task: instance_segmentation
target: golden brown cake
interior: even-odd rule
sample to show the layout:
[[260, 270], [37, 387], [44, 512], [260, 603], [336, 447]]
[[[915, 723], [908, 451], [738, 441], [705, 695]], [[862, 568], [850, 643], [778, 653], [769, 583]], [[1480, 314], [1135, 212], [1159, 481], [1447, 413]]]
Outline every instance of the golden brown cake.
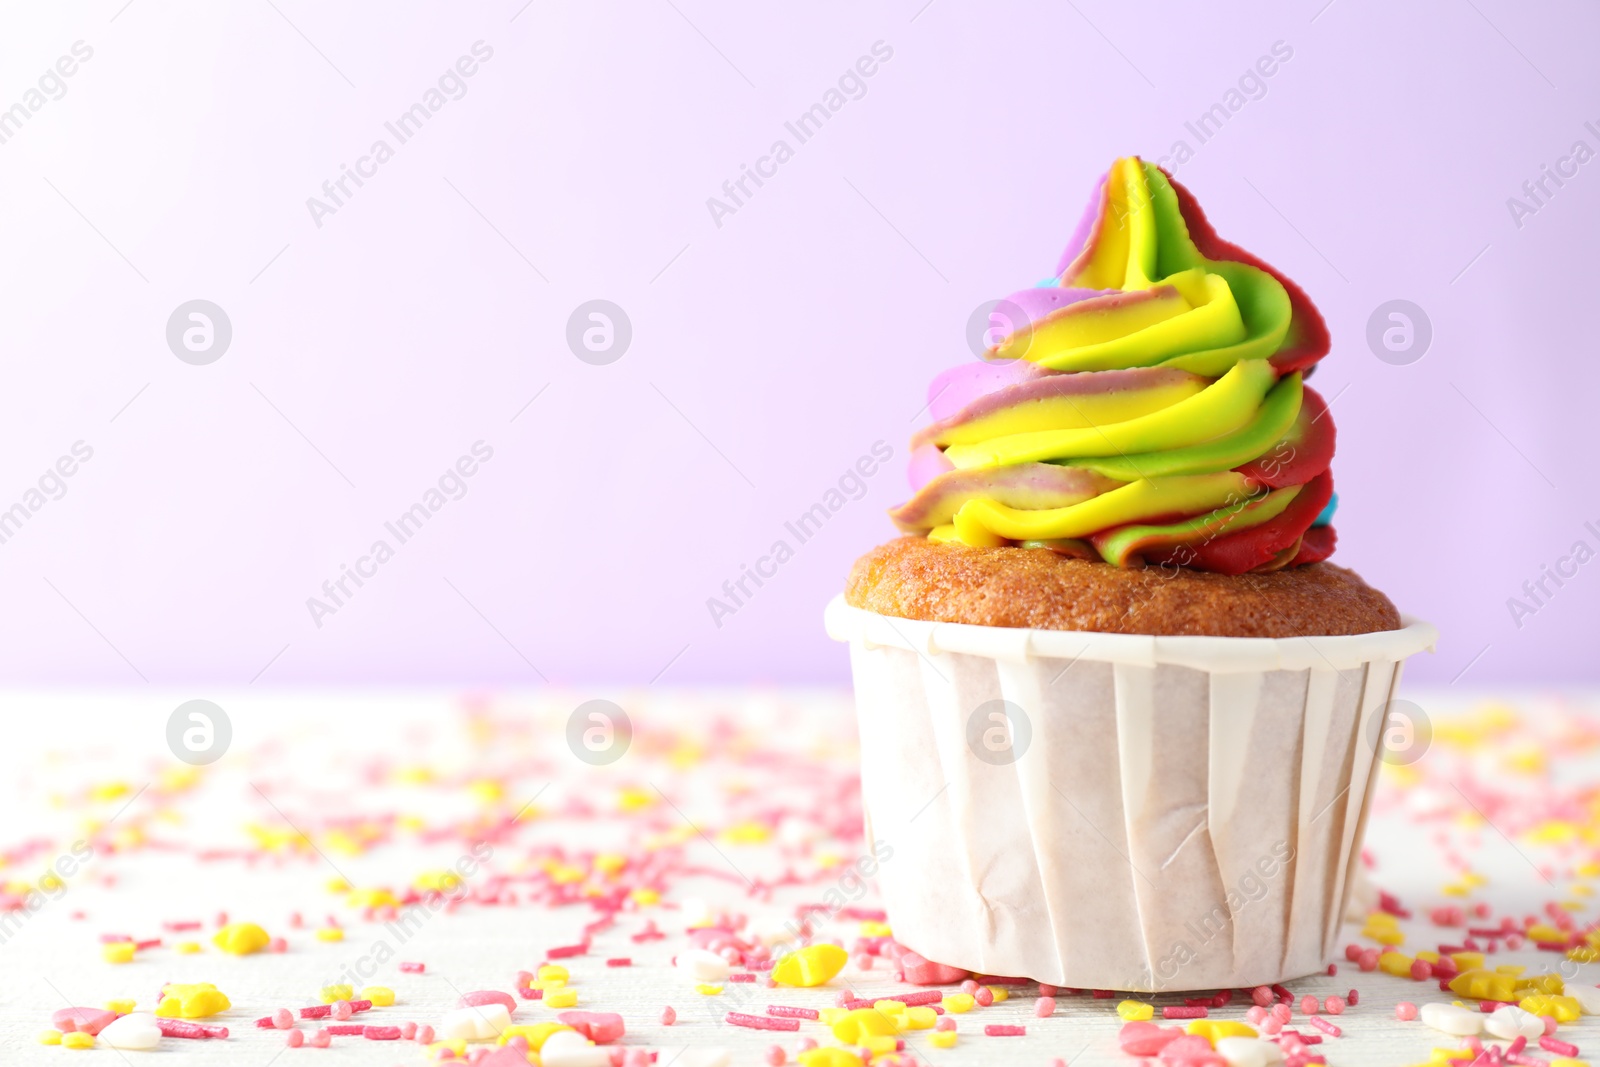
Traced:
[[1170, 636], [1185, 635], [1270, 638], [1359, 634], [1400, 628], [1400, 616], [1390, 600], [1351, 571], [1326, 562], [1258, 574], [1230, 576], [1168, 566], [1125, 569], [1060, 555], [1047, 549], [981, 548], [906, 536], [875, 548], [856, 562], [846, 583], [846, 602], [853, 607], [900, 618], [979, 625]]

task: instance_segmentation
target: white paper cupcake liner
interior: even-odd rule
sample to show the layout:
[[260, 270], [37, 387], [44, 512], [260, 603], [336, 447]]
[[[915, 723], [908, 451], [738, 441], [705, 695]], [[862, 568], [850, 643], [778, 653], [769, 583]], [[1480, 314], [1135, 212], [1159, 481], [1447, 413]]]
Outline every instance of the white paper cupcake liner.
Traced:
[[825, 612], [829, 635], [850, 645], [861, 737], [867, 839], [887, 841], [894, 855], [881, 866], [880, 883], [896, 940], [931, 960], [985, 974], [1026, 977], [1060, 986], [1147, 992], [1228, 988], [1278, 982], [1324, 969], [1335, 947], [1381, 750], [1380, 716], [1395, 692], [1404, 659], [1434, 645], [1434, 627], [1408, 618], [1399, 631], [1352, 636], [1278, 639], [1134, 636], [918, 622], [854, 609], [837, 597]]

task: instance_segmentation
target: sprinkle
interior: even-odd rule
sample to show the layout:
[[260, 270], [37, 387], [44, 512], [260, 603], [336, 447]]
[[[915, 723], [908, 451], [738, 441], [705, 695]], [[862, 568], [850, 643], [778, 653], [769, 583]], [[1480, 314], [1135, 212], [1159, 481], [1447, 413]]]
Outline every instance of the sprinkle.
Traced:
[[632, 960], [628, 957], [616, 957], [608, 958], [605, 962], [607, 967], [627, 967], [632, 966]]
[[764, 1055], [764, 1060], [768, 1067], [783, 1067], [786, 1061], [787, 1057], [786, 1051], [779, 1045], [773, 1044], [767, 1049]]
[[1026, 1036], [1026, 1030], [1025, 1026], [1007, 1025], [996, 1025], [992, 1024], [984, 1026], [984, 1035], [990, 1037], [1013, 1036]]
[[225, 1039], [230, 1035], [226, 1026], [208, 1026], [179, 1019], [156, 1016], [156, 1023], [163, 1036], [170, 1037], [194, 1039]]
[[95, 1036], [83, 1031], [74, 1031], [62, 1035], [59, 1043], [67, 1048], [78, 1049], [86, 1049], [93, 1048], [96, 1042]]
[[663, 1026], [671, 1026], [676, 1022], [677, 1014], [674, 1008], [669, 1005], [663, 1008], [660, 1018], [660, 1021]]
[[435, 1031], [431, 1025], [423, 1024], [418, 1027], [414, 1035], [414, 1039], [418, 1044], [427, 1045], [434, 1043]]
[[1036, 1017], [1043, 1018], [1048, 1017], [1054, 1013], [1056, 1005], [1054, 997], [1040, 997], [1035, 1006], [1035, 1013]]
[[60, 1045], [62, 1041], [62, 1032], [53, 1028], [40, 1031], [37, 1038], [39, 1043], [47, 1045]]
[[366, 986], [361, 991], [361, 998], [374, 1006], [383, 1007], [392, 1006], [395, 1002], [395, 994], [391, 988], [380, 986]]
[[426, 968], [425, 963], [419, 962], [399, 962], [398, 967], [399, 971], [403, 973], [424, 973]]
[[549, 949], [546, 953], [547, 958], [554, 959], [569, 958], [586, 954], [590, 948], [586, 942], [572, 945], [560, 946]]
[[816, 1009], [783, 1005], [767, 1005], [767, 1014], [773, 1017], [812, 1020], [819, 1019], [819, 1013]]
[[325, 1027], [327, 1033], [334, 1036], [361, 1036], [366, 1027], [359, 1024], [339, 1024]]
[[724, 1021], [735, 1026], [758, 1030], [794, 1032], [800, 1030], [800, 1020], [795, 1018], [780, 1018], [752, 1015], [730, 1011], [724, 1017]]
[[1302, 1013], [1309, 1016], [1313, 1016], [1317, 1014], [1320, 1009], [1320, 1003], [1316, 997], [1311, 995], [1302, 996], [1299, 1007]]
[[331, 1044], [331, 1035], [327, 1029], [323, 1028], [315, 1031], [310, 1037], [308, 1042], [312, 1047], [323, 1048], [328, 1048]]
[[987, 986], [981, 986], [973, 995], [975, 1001], [979, 1006], [988, 1007], [994, 1003], [996, 998], [994, 990]]
[[1162, 1009], [1162, 1018], [1170, 1020], [1187, 1020], [1208, 1018], [1208, 1009], [1204, 1007], [1191, 1007], [1167, 1006]]
[[362, 1027], [362, 1035], [365, 1039], [384, 1041], [401, 1039], [402, 1034], [400, 1027], [394, 1026], [369, 1026]]
[[1547, 1035], [1540, 1038], [1539, 1044], [1542, 1049], [1568, 1057], [1576, 1057], [1579, 1053], [1579, 1047]]
[[1344, 999], [1335, 995], [1327, 997], [1324, 1003], [1324, 1009], [1328, 1014], [1335, 1015], [1341, 1014], [1345, 1011], [1346, 1003]]
[[305, 1035], [302, 1031], [296, 1030], [292, 1030], [287, 1033], [285, 1041], [287, 1047], [294, 1048], [301, 1047], [305, 1041]]
[[1342, 1036], [1342, 1029], [1336, 1025], [1318, 1016], [1311, 1016], [1308, 1020], [1309, 1024], [1327, 1034], [1334, 1037]]

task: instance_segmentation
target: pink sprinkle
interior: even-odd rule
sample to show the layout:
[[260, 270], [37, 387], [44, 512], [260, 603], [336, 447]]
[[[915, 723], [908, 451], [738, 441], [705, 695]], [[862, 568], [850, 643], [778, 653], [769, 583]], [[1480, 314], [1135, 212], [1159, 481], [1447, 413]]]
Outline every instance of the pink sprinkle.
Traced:
[[1579, 1053], [1578, 1046], [1562, 1041], [1547, 1034], [1540, 1039], [1540, 1048], [1565, 1057], [1576, 1057]]
[[1345, 999], [1348, 1006], [1354, 1007], [1358, 1005], [1359, 1001], [1359, 990], [1352, 988], [1348, 993]]
[[348, 1020], [354, 1014], [348, 1001], [341, 999], [335, 1001], [331, 1006], [331, 1012], [332, 1018], [341, 1021]]
[[857, 999], [852, 991], [845, 989], [839, 991], [835, 999], [835, 1005], [839, 1007], [844, 1007], [848, 1005], [850, 1001]]
[[1302, 1013], [1309, 1016], [1314, 1016], [1320, 1011], [1320, 1003], [1316, 997], [1311, 995], [1306, 995], [1301, 998], [1299, 1006]]
[[724, 1021], [734, 1026], [759, 1030], [797, 1032], [800, 1028], [800, 1019], [760, 1016], [730, 1011], [725, 1016]]
[[1280, 1002], [1272, 1007], [1271, 1012], [1272, 1017], [1276, 1019], [1281, 1023], [1285, 1023], [1289, 1022], [1292, 1016], [1292, 1010], [1289, 1005]]
[[397, 965], [400, 972], [407, 973], [424, 973], [426, 968], [425, 963], [419, 962], [402, 962]]
[[1336, 963], [1330, 963], [1328, 967], [1327, 974], [1330, 976], [1336, 976], [1338, 972], [1338, 968]]
[[818, 1047], [816, 1040], [810, 1037], [802, 1037], [799, 1041], [797, 1048], [799, 1052], [809, 1051]]
[[1275, 997], [1270, 988], [1264, 985], [1256, 986], [1251, 992], [1251, 995], [1253, 1003], [1264, 1008], [1270, 1007], [1275, 1001]]
[[287, 942], [285, 938], [280, 936], [270, 938], [267, 946], [267, 950], [272, 953], [283, 953], [287, 951]]
[[962, 992], [970, 994], [975, 994], [978, 988], [978, 983], [970, 978], [962, 981], [959, 988]]
[[365, 1028], [362, 1024], [336, 1024], [325, 1028], [330, 1035], [337, 1036], [360, 1036], [363, 1032]]
[[1246, 1013], [1246, 1020], [1253, 1025], [1259, 1025], [1267, 1016], [1267, 1012], [1266, 1008], [1260, 1005], [1253, 1005]]
[[981, 986], [973, 995], [977, 1004], [984, 1007], [990, 1007], [994, 1002], [994, 996], [993, 991], [986, 986]]
[[526, 986], [519, 986], [517, 989], [518, 996], [525, 1000], [539, 1000], [543, 998], [544, 990], [530, 988]]
[[953, 1016], [943, 1015], [937, 1019], [935, 1026], [935, 1030], [946, 1031], [953, 1031], [957, 1029], [957, 1023]]
[[631, 958], [625, 957], [617, 957], [615, 958], [609, 958], [605, 961], [607, 967], [627, 967], [632, 966], [632, 962]]
[[1420, 981], [1425, 981], [1432, 977], [1433, 970], [1431, 965], [1426, 960], [1417, 959], [1412, 962], [1410, 970], [1411, 977], [1415, 980]]
[[1261, 1025], [1261, 1031], [1270, 1036], [1278, 1034], [1283, 1029], [1283, 1021], [1273, 1015], [1269, 1015], [1263, 1021]]
[[1331, 1036], [1336, 1037], [1342, 1036], [1342, 1029], [1336, 1025], [1318, 1016], [1311, 1016], [1308, 1021], [1314, 1027]]
[[1040, 983], [1039, 990], [1041, 996], [1047, 996], [1054, 997], [1058, 991], [1057, 987], [1046, 983]]
[[662, 1009], [660, 1020], [663, 1026], [671, 1026], [676, 1022], [677, 1016], [675, 1009], [670, 1006], [667, 1006]]
[[312, 1047], [323, 1048], [329, 1047], [331, 1043], [331, 1036], [327, 1029], [323, 1028], [315, 1031], [309, 1038], [309, 1043]]
[[1026, 1036], [1026, 1030], [1025, 1026], [1005, 1025], [998, 1025], [992, 1024], [984, 1026], [984, 1034], [989, 1037], [1012, 1036]]
[[574, 957], [586, 954], [589, 947], [586, 942], [573, 945], [561, 946], [549, 949], [546, 954], [549, 959], [558, 959]]
[[1544, 1032], [1546, 1036], [1554, 1034], [1558, 1027], [1557, 1021], [1553, 1016], [1547, 1015], [1541, 1015], [1540, 1017], [1544, 1025]]
[[1054, 1013], [1056, 1007], [1056, 1003], [1053, 997], [1046, 996], [1038, 999], [1035, 1006], [1035, 1017], [1044, 1018], [1048, 1017]]
[[272, 1015], [272, 1024], [276, 1029], [285, 1030], [292, 1028], [295, 1022], [294, 1014], [286, 1008], [279, 1008]]
[[1355, 943], [1349, 943], [1345, 949], [1345, 956], [1348, 961], [1353, 962], [1359, 960], [1362, 951], [1362, 947]]
[[402, 1035], [401, 1028], [396, 1026], [365, 1026], [362, 1030], [362, 1036], [369, 1040], [387, 1041], [400, 1039]]
[[1361, 954], [1358, 960], [1358, 966], [1361, 971], [1366, 972], [1376, 971], [1378, 965], [1379, 953], [1374, 949], [1364, 949]]
[[416, 1023], [412, 1021], [406, 1021], [400, 1025], [400, 1037], [405, 1040], [410, 1040], [414, 1038], [418, 1028]]
[[1514, 1055], [1520, 1053], [1526, 1048], [1527, 1040], [1525, 1036], [1520, 1035], [1505, 1048], [1505, 1053]]
[[781, 1067], [786, 1061], [787, 1055], [782, 1046], [774, 1044], [770, 1046], [766, 1051], [764, 1057], [765, 1062], [771, 1067]]
[[1186, 1020], [1208, 1018], [1208, 1008], [1197, 1006], [1193, 1007], [1167, 1006], [1162, 1009], [1163, 1019], [1181, 1019]]
[[735, 973], [729, 975], [727, 981], [737, 983], [752, 983], [756, 981], [756, 974], [745, 972]]
[[291, 1030], [286, 1036], [285, 1040], [287, 1047], [294, 1048], [300, 1047], [304, 1044], [305, 1038], [304, 1033], [298, 1030]]
[[420, 1044], [427, 1045], [432, 1043], [435, 1035], [435, 1032], [432, 1026], [424, 1024], [418, 1027], [414, 1035], [414, 1040]]
[[1346, 1007], [1346, 1003], [1343, 999], [1335, 995], [1327, 997], [1324, 1003], [1324, 1010], [1329, 1014], [1334, 1015], [1338, 1015], [1343, 1013]]
[[816, 1009], [783, 1005], [768, 1005], [767, 1014], [774, 1017], [813, 1020], [819, 1019], [821, 1013]]
[[226, 1026], [209, 1026], [173, 1018], [158, 1017], [155, 1021], [163, 1036], [194, 1039], [226, 1038], [229, 1032]]
[[1418, 1015], [1417, 1005], [1403, 1001], [1396, 1004], [1395, 1011], [1396, 1018], [1403, 1021], [1410, 1021], [1416, 1019]]

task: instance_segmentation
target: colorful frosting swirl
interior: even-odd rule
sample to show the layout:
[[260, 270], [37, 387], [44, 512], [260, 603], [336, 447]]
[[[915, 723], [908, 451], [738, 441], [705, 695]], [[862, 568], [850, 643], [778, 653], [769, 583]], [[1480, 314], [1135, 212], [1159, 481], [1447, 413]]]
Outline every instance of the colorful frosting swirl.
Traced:
[[980, 361], [943, 372], [929, 387], [932, 423], [914, 435], [910, 474], [914, 496], [890, 514], [905, 531], [972, 545], [1039, 547], [1124, 567], [1159, 562], [1236, 575], [1325, 560], [1335, 546], [1331, 510], [1334, 427], [1324, 402], [1302, 379], [1330, 347], [1326, 325], [1298, 286], [1248, 253], [1218, 238], [1191, 195], [1157, 166], [1125, 157], [1104, 176], [1052, 279], [1003, 301], [991, 321], [999, 340]]

